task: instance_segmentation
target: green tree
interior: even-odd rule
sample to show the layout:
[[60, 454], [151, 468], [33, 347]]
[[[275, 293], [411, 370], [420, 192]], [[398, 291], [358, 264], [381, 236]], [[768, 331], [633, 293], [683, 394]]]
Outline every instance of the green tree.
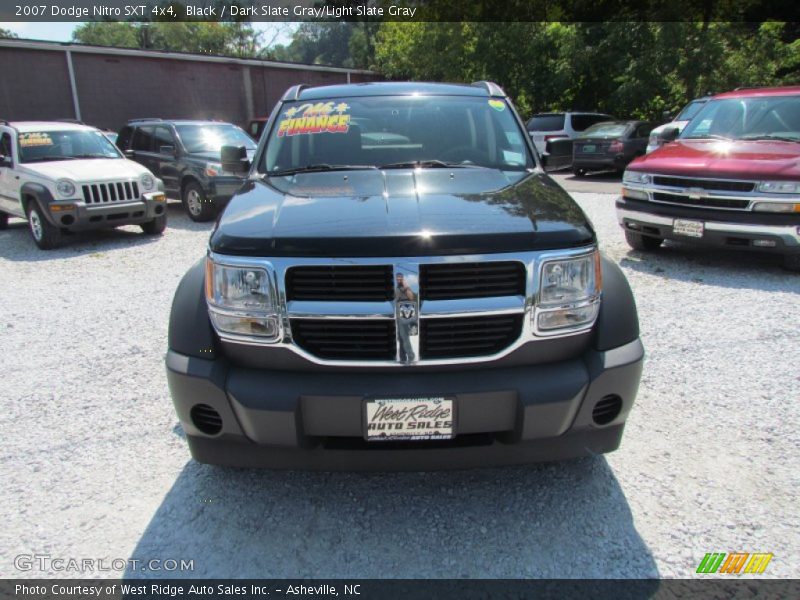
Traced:
[[9, 30], [2, 28], [0, 28], [0, 38], [15, 38], [19, 37], [16, 34]]

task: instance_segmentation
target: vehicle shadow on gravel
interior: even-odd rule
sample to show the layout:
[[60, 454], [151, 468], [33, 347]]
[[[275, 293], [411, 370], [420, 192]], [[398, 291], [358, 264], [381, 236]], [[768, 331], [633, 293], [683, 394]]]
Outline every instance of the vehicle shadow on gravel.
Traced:
[[64, 235], [62, 239], [62, 245], [52, 250], [44, 251], [37, 248], [28, 230], [28, 224], [24, 221], [16, 219], [8, 222], [8, 229], [0, 232], [0, 258], [20, 262], [41, 262], [94, 254], [125, 250], [132, 247], [158, 243], [160, 236], [144, 235], [138, 226], [132, 225], [114, 229], [103, 229]]
[[641, 273], [658, 276], [666, 280], [674, 280], [717, 287], [800, 293], [800, 275], [783, 269], [781, 256], [776, 255], [730, 250], [704, 249], [669, 241], [664, 247], [655, 252], [643, 252], [631, 250], [619, 261], [620, 267]]
[[194, 560], [194, 571], [146, 572], [129, 569], [123, 577], [360, 578], [658, 578], [654, 557], [637, 532], [624, 493], [605, 458], [597, 457], [551, 464], [454, 472], [374, 474], [285, 472], [218, 468], [189, 461], [164, 499], [133, 552], [132, 558]]

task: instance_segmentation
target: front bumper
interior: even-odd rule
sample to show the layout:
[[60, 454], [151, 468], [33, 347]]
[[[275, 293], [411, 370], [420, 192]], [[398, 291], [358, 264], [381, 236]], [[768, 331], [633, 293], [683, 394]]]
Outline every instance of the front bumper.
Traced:
[[[602, 352], [587, 350], [582, 356], [549, 364], [439, 372], [405, 370], [367, 373], [343, 369], [339, 372], [297, 372], [236, 367], [223, 358], [208, 360], [169, 351], [166, 359], [168, 381], [173, 401], [194, 458], [200, 462], [232, 466], [327, 470], [429, 470], [523, 463], [586, 456], [616, 450], [639, 385], [644, 351], [639, 340]], [[363, 398], [370, 396], [426, 396], [444, 394], [455, 398], [457, 419], [454, 440], [422, 442], [368, 442], [364, 441]], [[223, 425], [215, 436], [202, 433], [193, 422], [192, 408], [203, 403], [217, 411]], [[596, 425], [591, 412], [599, 400], [617, 395], [621, 401], [620, 411], [609, 424]]]
[[[48, 209], [48, 217], [53, 225], [71, 232], [76, 232], [92, 230], [130, 224], [140, 224], [151, 221], [158, 216], [163, 215], [166, 210], [166, 202], [163, 192], [151, 192], [143, 194], [139, 200], [131, 202], [96, 204], [75, 203], [75, 210], [54, 212]], [[163, 200], [156, 200], [162, 196]]]
[[[800, 214], [760, 213], [745, 211], [717, 211], [622, 198], [617, 199], [616, 206], [618, 220], [623, 229], [649, 236], [688, 243], [786, 254], [800, 253]], [[700, 239], [674, 233], [674, 219], [684, 219], [704, 222], [704, 232]]]

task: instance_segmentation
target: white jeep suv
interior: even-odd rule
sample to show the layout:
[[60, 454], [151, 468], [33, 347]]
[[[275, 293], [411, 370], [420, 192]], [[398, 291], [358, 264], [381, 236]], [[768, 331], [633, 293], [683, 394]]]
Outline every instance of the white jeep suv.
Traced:
[[0, 120], [0, 229], [6, 229], [9, 215], [27, 219], [34, 242], [40, 249], [47, 250], [58, 246], [65, 231], [79, 231], [137, 223], [146, 234], [158, 235], [165, 229], [167, 220], [166, 201], [162, 182], [143, 166], [127, 158], [96, 128], [80, 124], [61, 122], [10, 122]]

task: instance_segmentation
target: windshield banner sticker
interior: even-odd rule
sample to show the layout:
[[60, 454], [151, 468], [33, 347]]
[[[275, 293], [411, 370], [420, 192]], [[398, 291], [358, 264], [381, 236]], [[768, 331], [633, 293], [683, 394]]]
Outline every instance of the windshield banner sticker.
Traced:
[[31, 133], [21, 133], [19, 136], [19, 143], [21, 147], [44, 146], [53, 146], [53, 139], [47, 133], [41, 132], [33, 132]]
[[309, 103], [288, 109], [282, 117], [277, 134], [278, 137], [291, 136], [303, 134], [332, 133], [346, 133], [349, 129], [350, 115], [345, 113], [350, 107], [345, 103], [326, 102], [313, 104]]

